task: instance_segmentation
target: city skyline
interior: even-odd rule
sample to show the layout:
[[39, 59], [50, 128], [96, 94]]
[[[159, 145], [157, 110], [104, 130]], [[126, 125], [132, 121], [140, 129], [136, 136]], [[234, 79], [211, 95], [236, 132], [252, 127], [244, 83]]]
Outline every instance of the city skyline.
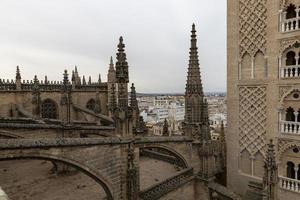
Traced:
[[106, 78], [110, 56], [115, 59], [116, 48], [119, 36], [123, 36], [128, 60], [131, 80], [136, 84], [137, 92], [146, 93], [183, 93], [187, 73], [188, 53], [191, 24], [195, 22], [197, 30], [199, 58], [205, 92], [226, 92], [226, 1], [205, 1], [205, 7], [201, 6], [204, 2], [190, 1], [164, 2], [154, 1], [142, 3], [134, 0], [124, 2], [120, 1], [104, 1], [100, 2], [90, 1], [88, 5], [81, 1], [66, 1], [62, 3], [58, 1], [42, 2], [32, 0], [24, 2], [4, 1], [0, 12], [1, 30], [0, 63], [1, 79], [10, 79], [15, 78], [16, 65], [20, 65], [22, 79], [33, 79], [34, 74], [37, 74], [39, 79], [43, 80], [46, 74], [49, 80], [62, 80], [63, 69], [67, 69], [69, 74], [77, 65], [80, 75], [91, 76], [94, 81], [98, 81], [98, 74], [101, 73], [102, 80], [106, 82]]

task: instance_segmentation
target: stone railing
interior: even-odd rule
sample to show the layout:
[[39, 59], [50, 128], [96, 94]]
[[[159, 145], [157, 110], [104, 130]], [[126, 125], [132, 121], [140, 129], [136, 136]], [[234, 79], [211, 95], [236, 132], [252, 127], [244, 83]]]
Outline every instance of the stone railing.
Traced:
[[[93, 83], [95, 82], [78, 85], [74, 85], [73, 87], [71, 82], [70, 81], [68, 87], [72, 88], [72, 90], [88, 91], [99, 90], [105, 89], [107, 87], [107, 83]], [[48, 82], [39, 81], [36, 87], [41, 91], [61, 91], [63, 87], [63, 82], [61, 81], [46, 81]], [[0, 91], [6, 91], [17, 90], [16, 82], [13, 80], [8, 80], [0, 79]], [[22, 91], [32, 91], [34, 87], [34, 84], [32, 80], [30, 81], [23, 81], [20, 86]]]
[[279, 179], [280, 179], [279, 185], [280, 183], [280, 188], [287, 190], [296, 192], [300, 193], [300, 180], [293, 179], [285, 177], [281, 177], [280, 175]]
[[283, 121], [280, 121], [280, 130], [282, 134], [293, 134], [300, 135], [300, 122]]
[[282, 22], [282, 32], [289, 32], [293, 31], [300, 30], [300, 18], [299, 16], [297, 17], [288, 19], [284, 19]]
[[287, 66], [281, 67], [280, 77], [283, 78], [299, 78], [300, 76], [300, 65], [290, 65], [292, 66]]
[[193, 168], [189, 168], [182, 170], [174, 175], [174, 176], [169, 178], [150, 187], [142, 191], [140, 191], [139, 195], [140, 199], [145, 200], [154, 200], [158, 199], [169, 192], [170, 192], [178, 188], [184, 184], [192, 180], [193, 176]]

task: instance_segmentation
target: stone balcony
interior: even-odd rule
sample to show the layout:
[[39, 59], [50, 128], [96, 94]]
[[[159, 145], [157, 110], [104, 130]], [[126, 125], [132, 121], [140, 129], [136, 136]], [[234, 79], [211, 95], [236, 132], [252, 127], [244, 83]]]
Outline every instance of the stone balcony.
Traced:
[[300, 122], [284, 121], [280, 121], [280, 132], [283, 134], [287, 134], [300, 135]]
[[280, 77], [283, 78], [299, 78], [300, 76], [300, 65], [293, 65], [289, 66], [285, 66], [280, 68]]
[[285, 33], [286, 32], [290, 32], [298, 30], [300, 30], [300, 10], [298, 7], [295, 11], [296, 15], [294, 17], [286, 19], [286, 15], [287, 13], [286, 11], [282, 12], [281, 13], [280, 17], [281, 25], [281, 32]]
[[282, 187], [282, 189], [291, 191], [295, 192], [300, 193], [300, 180], [293, 179], [285, 177], [279, 176], [279, 185], [281, 189]]

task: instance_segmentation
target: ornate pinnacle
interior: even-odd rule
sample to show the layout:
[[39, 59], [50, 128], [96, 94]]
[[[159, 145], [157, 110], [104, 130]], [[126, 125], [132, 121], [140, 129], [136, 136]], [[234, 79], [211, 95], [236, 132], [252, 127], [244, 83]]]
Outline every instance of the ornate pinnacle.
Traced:
[[98, 83], [99, 85], [102, 81], [101, 80], [101, 74], [99, 72]]
[[88, 84], [91, 85], [92, 81], [91, 80], [91, 76], [89, 76]]
[[16, 73], [16, 80], [21, 80], [21, 74], [20, 73], [19, 66], [17, 66]]
[[126, 54], [124, 49], [125, 45], [124, 46], [122, 35], [119, 40], [118, 49], [117, 57], [116, 68], [116, 74], [117, 82], [129, 83], [128, 68], [128, 64], [126, 60]]
[[75, 74], [74, 70], [72, 70], [72, 74], [71, 81], [74, 82], [75, 80]]
[[78, 74], [77, 66], [75, 66], [75, 73]]
[[110, 58], [110, 70], [114, 70], [113, 65], [114, 67], [112, 55]]
[[274, 188], [277, 183], [277, 176], [278, 178], [277, 170], [277, 166], [276, 162], [274, 146], [273, 141], [271, 138], [269, 145], [268, 143], [268, 148], [266, 154], [266, 158], [264, 164], [264, 171], [263, 184], [266, 196], [267, 196], [267, 199], [274, 199], [271, 197], [274, 197]]
[[48, 84], [48, 79], [46, 75], [45, 78], [44, 83], [47, 84]]
[[165, 136], [169, 136], [168, 123], [166, 118], [165, 118], [163, 126], [163, 131], [162, 135]]
[[133, 108], [137, 108], [137, 104], [136, 93], [135, 87], [133, 82], [131, 88], [130, 103], [130, 107]]
[[82, 80], [83, 85], [86, 85], [86, 82], [84, 74]]
[[198, 55], [196, 33], [195, 26], [193, 23], [192, 27], [191, 36], [191, 45], [189, 55], [189, 63], [187, 80], [186, 87], [186, 93], [189, 94], [193, 93], [200, 94], [202, 97], [203, 95], [203, 90], [200, 72]]
[[36, 74], [34, 77], [33, 83], [35, 84], [39, 84], [39, 82]]
[[68, 85], [69, 82], [67, 70], [64, 70], [63, 79], [63, 83], [64, 85]]

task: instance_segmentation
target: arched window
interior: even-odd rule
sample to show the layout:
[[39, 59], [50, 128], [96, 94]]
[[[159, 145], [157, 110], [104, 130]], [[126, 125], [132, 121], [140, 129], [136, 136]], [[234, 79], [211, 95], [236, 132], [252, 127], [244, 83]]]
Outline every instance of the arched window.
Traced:
[[286, 121], [293, 121], [294, 123], [295, 120], [294, 109], [290, 107], [288, 109], [287, 107], [286, 114]]
[[289, 51], [286, 55], [286, 66], [295, 65], [296, 65], [296, 61], [295, 56], [296, 55], [294, 51]]
[[294, 167], [295, 167], [294, 163], [289, 161], [288, 163], [287, 161], [287, 177], [290, 178], [295, 179], [295, 171]]
[[296, 6], [292, 4], [291, 4], [287, 7], [286, 12], [286, 19], [288, 19], [295, 18], [297, 15], [296, 10]]
[[87, 102], [86, 107], [88, 109], [94, 111], [95, 109], [95, 107], [96, 103], [94, 99], [91, 99]]
[[56, 104], [53, 100], [49, 99], [47, 99], [42, 102], [41, 110], [42, 114], [42, 118], [55, 119], [57, 119], [57, 108]]

